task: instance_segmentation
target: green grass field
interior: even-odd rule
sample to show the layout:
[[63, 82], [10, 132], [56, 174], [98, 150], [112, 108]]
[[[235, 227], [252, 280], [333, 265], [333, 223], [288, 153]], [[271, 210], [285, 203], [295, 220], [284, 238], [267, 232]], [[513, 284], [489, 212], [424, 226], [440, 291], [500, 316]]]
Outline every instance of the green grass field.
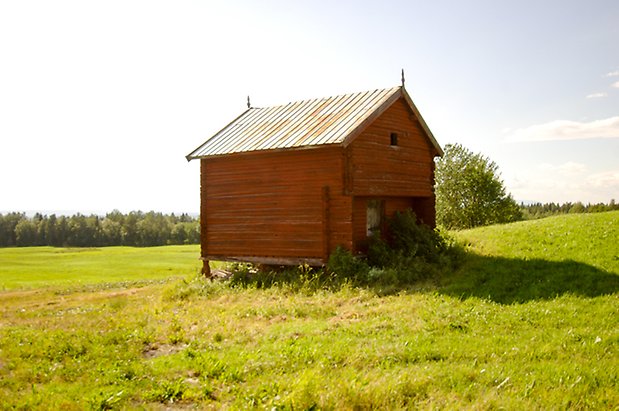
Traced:
[[[196, 276], [198, 248], [179, 248], [194, 256], [185, 260], [176, 254], [147, 249], [134, 249], [135, 265], [140, 266], [140, 252], [153, 263], [154, 277], [135, 275], [137, 269], [126, 270], [136, 276], [117, 279], [123, 283], [76, 287], [68, 276], [65, 283], [54, 282], [54, 271], [67, 273], [61, 259], [48, 260], [46, 275], [52, 286], [9, 282], [0, 294], [0, 409], [410, 409], [617, 409], [619, 405], [619, 272], [616, 243], [619, 212], [594, 215], [567, 216], [456, 233], [470, 250], [461, 268], [434, 281], [414, 285], [385, 295], [378, 290], [345, 285], [323, 287], [307, 272], [296, 283], [284, 282], [265, 288], [256, 283], [241, 287], [225, 282], [203, 282]], [[152, 283], [137, 280], [162, 278], [169, 267], [176, 267], [171, 274], [184, 274], [186, 278]], [[102, 249], [99, 270], [104, 265], [118, 249]], [[23, 257], [34, 261], [39, 249], [25, 249]], [[56, 268], [49, 261], [60, 262]]]
[[461, 231], [456, 233], [457, 237], [472, 244], [472, 248], [483, 255], [525, 259], [541, 259], [549, 261], [573, 261], [587, 264], [602, 270], [619, 272], [619, 211], [601, 213], [563, 215], [537, 220], [531, 220], [505, 225], [500, 225]]
[[542, 299], [550, 299], [563, 295], [594, 297], [619, 291], [619, 211], [594, 214], [566, 215], [537, 220], [467, 230], [455, 233], [458, 239], [469, 246], [470, 255], [463, 270], [447, 279], [441, 291], [456, 296], [474, 296], [502, 303], [523, 302]]
[[184, 277], [199, 270], [201, 263], [198, 259], [199, 255], [199, 245], [190, 245], [186, 246], [171, 246], [142, 248], [130, 247], [74, 248], [36, 247], [26, 248], [0, 248], [0, 290], [58, 285], [71, 285], [109, 283], [125, 281], [135, 281], [158, 280], [176, 276]]

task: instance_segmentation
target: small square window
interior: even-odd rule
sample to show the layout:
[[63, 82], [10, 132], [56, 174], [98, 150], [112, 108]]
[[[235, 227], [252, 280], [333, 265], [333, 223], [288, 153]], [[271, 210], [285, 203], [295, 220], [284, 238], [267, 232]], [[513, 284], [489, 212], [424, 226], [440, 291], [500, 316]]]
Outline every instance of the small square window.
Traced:
[[393, 146], [397, 146], [398, 144], [398, 134], [396, 133], [390, 133], [390, 145]]

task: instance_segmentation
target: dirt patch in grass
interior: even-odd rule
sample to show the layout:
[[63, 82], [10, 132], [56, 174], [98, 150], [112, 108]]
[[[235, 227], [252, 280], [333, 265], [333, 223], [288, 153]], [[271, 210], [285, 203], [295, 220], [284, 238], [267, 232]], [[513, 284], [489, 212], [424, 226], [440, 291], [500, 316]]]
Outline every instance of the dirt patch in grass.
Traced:
[[187, 348], [189, 346], [186, 344], [180, 344], [176, 345], [168, 344], [152, 344], [147, 346], [143, 353], [144, 358], [150, 359], [173, 354], [180, 352]]

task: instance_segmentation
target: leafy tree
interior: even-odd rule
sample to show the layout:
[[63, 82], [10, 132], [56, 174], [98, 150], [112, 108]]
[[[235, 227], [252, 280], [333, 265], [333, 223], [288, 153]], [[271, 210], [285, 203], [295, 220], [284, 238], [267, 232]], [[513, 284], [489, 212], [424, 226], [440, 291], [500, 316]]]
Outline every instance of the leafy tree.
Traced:
[[56, 223], [56, 232], [57, 238], [55, 244], [49, 244], [55, 246], [65, 246], [67, 237], [69, 232], [68, 223], [68, 218], [65, 216], [60, 216]]
[[26, 218], [24, 213], [17, 213], [13, 212], [5, 215], [0, 214], [0, 247], [15, 246], [16, 244], [16, 236], [15, 229], [18, 223]]
[[101, 229], [102, 241], [104, 245], [120, 245], [122, 242], [122, 224], [109, 218], [105, 218], [101, 223]]
[[143, 219], [143, 213], [139, 211], [132, 211], [125, 217], [121, 234], [122, 236], [122, 245], [132, 246], [138, 244], [138, 229], [137, 225], [139, 220]]
[[28, 246], [36, 244], [37, 234], [37, 228], [36, 224], [34, 220], [26, 219], [21, 219], [17, 224], [15, 228], [16, 244], [18, 246]]
[[169, 243], [174, 244], [186, 244], [187, 242], [187, 234], [184, 223], [178, 223], [173, 226], [171, 230], [170, 239]]
[[172, 226], [169, 244], [195, 244], [200, 242], [200, 228], [198, 222], [194, 221], [195, 222], [180, 222]]
[[491, 160], [478, 153], [474, 153], [459, 144], [445, 146], [444, 156], [437, 161], [436, 168], [436, 201], [437, 223], [447, 228], [463, 229], [478, 226], [515, 221], [522, 219], [521, 211], [511, 195], [506, 194], [503, 183], [499, 177], [498, 166]]
[[56, 218], [56, 214], [51, 214], [48, 218], [44, 219], [41, 225], [45, 227], [43, 230], [45, 233], [45, 237], [47, 240], [46, 244], [56, 246], [62, 246], [62, 241], [59, 235], [58, 230], [57, 223], [58, 225], [58, 219]]
[[145, 214], [143, 219], [137, 223], [137, 226], [139, 237], [138, 245], [143, 246], [149, 246], [164, 245], [170, 237], [171, 227], [169, 222], [162, 214], [151, 211]]
[[569, 213], [583, 213], [587, 210], [582, 202], [578, 202], [574, 204], [573, 204], [571, 208], [569, 209]]
[[181, 224], [185, 224], [185, 230], [187, 234], [187, 238], [186, 243], [191, 244], [200, 244], [200, 225], [199, 220], [188, 221], [192, 217], [186, 216], [187, 221]]

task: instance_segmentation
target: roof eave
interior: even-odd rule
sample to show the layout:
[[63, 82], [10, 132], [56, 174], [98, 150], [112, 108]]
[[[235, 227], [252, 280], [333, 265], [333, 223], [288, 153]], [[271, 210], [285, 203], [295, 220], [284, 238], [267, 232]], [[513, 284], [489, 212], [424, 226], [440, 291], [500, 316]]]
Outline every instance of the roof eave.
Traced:
[[257, 153], [276, 153], [298, 151], [306, 150], [310, 150], [333, 147], [341, 147], [344, 145], [341, 143], [324, 143], [326, 144], [303, 145], [283, 148], [261, 149], [249, 151], [242, 151], [230, 152], [215, 154], [204, 155], [191, 157], [188, 161], [193, 160], [210, 159], [234, 156], [254, 155]]
[[184, 157], [189, 161], [196, 159], [200, 159], [205, 158], [210, 156], [206, 156], [194, 155], [198, 152], [212, 139], [214, 138], [223, 131], [242, 117], [253, 108], [249, 108], [244, 111], [216, 133], [214, 134], [203, 143], [190, 153]]

